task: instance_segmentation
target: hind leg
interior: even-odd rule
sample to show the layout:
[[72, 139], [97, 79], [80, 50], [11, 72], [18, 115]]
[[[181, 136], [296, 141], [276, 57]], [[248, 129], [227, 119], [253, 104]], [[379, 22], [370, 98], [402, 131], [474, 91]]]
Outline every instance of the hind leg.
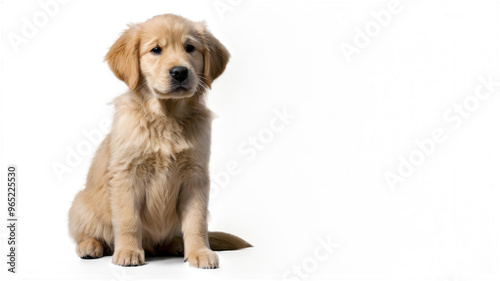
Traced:
[[101, 242], [94, 238], [87, 238], [81, 242], [77, 245], [76, 250], [78, 256], [83, 259], [88, 259], [99, 258], [103, 256], [104, 248]]
[[[69, 212], [68, 227], [69, 225], [69, 234], [77, 244], [76, 249], [77, 255], [82, 258], [98, 258], [109, 254], [113, 246], [113, 234], [109, 212], [106, 208], [100, 208], [100, 212], [96, 212], [94, 207], [89, 204], [85, 192], [80, 192], [76, 197]], [[104, 204], [106, 202], [98, 202], [102, 199], [97, 198], [93, 201]]]

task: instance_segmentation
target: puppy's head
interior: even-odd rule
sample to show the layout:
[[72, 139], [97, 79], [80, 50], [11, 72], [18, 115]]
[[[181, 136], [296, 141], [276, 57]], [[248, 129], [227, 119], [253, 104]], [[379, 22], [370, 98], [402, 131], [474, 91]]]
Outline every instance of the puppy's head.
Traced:
[[154, 17], [143, 23], [130, 26], [111, 47], [105, 58], [114, 74], [128, 85], [130, 89], [134, 91], [145, 90], [160, 99], [189, 97], [203, 91], [205, 87], [210, 87], [212, 82], [223, 72], [229, 59], [229, 54], [227, 50], [206, 28], [205, 23], [193, 22], [177, 15], [166, 14]]

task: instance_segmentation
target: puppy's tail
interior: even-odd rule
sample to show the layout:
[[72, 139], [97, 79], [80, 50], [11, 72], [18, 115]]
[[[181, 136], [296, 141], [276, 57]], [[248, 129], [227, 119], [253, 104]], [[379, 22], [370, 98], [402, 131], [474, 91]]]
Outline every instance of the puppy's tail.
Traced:
[[244, 240], [234, 235], [222, 232], [208, 232], [210, 248], [215, 251], [236, 250], [241, 249], [249, 247], [254, 247]]

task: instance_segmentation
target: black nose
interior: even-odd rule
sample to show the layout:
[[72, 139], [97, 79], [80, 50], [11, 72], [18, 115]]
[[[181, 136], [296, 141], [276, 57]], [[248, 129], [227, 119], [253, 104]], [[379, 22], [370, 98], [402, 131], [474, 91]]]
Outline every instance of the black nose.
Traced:
[[171, 77], [175, 79], [176, 81], [181, 82], [185, 80], [188, 76], [188, 69], [185, 67], [180, 66], [176, 66], [172, 68], [171, 68], [169, 72]]

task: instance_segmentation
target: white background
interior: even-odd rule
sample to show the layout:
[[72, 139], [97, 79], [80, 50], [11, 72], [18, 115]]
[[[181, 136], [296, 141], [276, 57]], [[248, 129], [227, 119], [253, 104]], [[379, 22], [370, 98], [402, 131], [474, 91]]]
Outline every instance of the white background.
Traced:
[[[200, 278], [204, 280], [230, 278], [374, 280], [500, 280], [499, 240], [500, 166], [500, 93], [498, 85], [489, 97], [480, 101], [459, 126], [443, 118], [453, 106], [473, 99], [481, 77], [499, 81], [499, 1], [402, 1], [388, 23], [348, 60], [341, 50], [342, 44], [354, 45], [357, 32], [374, 23], [374, 14], [387, 9], [389, 1], [71, 1], [61, 5], [28, 40], [15, 48], [9, 38], [14, 34], [21, 36], [25, 18], [33, 23], [33, 17], [44, 11], [38, 1], [2, 1], [2, 135], [1, 168], [2, 172], [1, 217], [6, 213], [6, 169], [8, 164], [17, 164], [19, 172], [18, 205], [18, 275], [7, 273], [5, 260], [7, 229], [1, 226], [1, 279], [94, 279], [115, 280]], [[93, 260], [80, 260], [74, 252], [75, 246], [67, 233], [67, 213], [76, 192], [83, 187], [95, 146], [58, 179], [53, 163], [67, 165], [68, 151], [88, 142], [84, 132], [99, 129], [100, 122], [110, 117], [114, 109], [107, 103], [126, 90], [126, 86], [114, 76], [103, 61], [104, 55], [128, 23], [142, 21], [161, 13], [175, 13], [194, 20], [206, 20], [210, 29], [230, 50], [232, 57], [225, 73], [214, 84], [208, 96], [209, 106], [219, 117], [214, 120], [211, 168], [213, 174], [223, 179], [229, 165], [238, 164], [237, 172], [218, 182], [218, 192], [214, 192], [210, 204], [210, 229], [233, 233], [254, 244], [254, 248], [231, 252], [220, 252], [220, 270], [200, 270], [190, 267], [179, 258], [148, 259], [145, 267], [123, 268], [112, 265], [109, 257]], [[440, 128], [447, 137], [393, 190], [383, 175], [388, 172], [397, 173], [401, 160], [419, 152], [416, 142], [430, 137], [433, 131]], [[294, 117], [278, 131], [268, 131], [276, 112], [285, 110]], [[251, 159], [238, 148], [249, 149], [248, 139], [259, 136], [268, 142]], [[322, 246], [317, 239], [332, 240], [339, 246], [321, 260], [314, 258], [315, 249]], [[218, 11], [213, 5], [221, 3], [231, 6], [226, 12]], [[301, 277], [286, 273], [298, 267], [303, 272]]]

